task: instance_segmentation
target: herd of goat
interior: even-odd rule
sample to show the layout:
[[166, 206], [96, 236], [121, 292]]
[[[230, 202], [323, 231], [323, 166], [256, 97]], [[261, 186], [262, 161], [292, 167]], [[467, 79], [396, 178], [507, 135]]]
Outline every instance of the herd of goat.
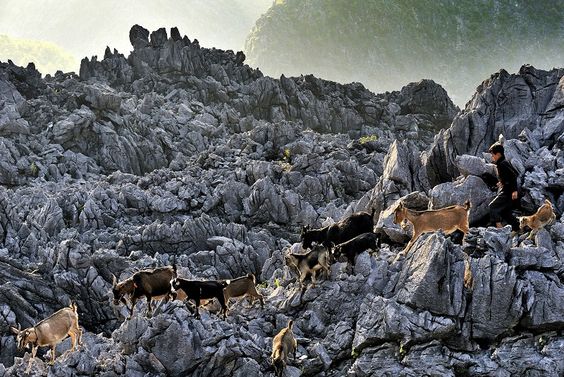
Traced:
[[[178, 277], [175, 265], [147, 270], [142, 270], [135, 273], [130, 277], [120, 282], [113, 276], [112, 291], [114, 305], [124, 304], [129, 310], [129, 318], [131, 318], [137, 301], [145, 296], [147, 303], [147, 315], [152, 314], [152, 300], [178, 300], [188, 303], [193, 300], [195, 306], [195, 317], [199, 318], [199, 307], [205, 301], [217, 299], [221, 307], [220, 314], [226, 317], [230, 298], [249, 296], [253, 302], [258, 299], [263, 307], [264, 303], [263, 296], [257, 292], [255, 277], [252, 273], [232, 280], [189, 280]], [[285, 255], [285, 264], [296, 272], [303, 294], [305, 280], [310, 276], [313, 287], [322, 272], [328, 278], [331, 263], [343, 256], [353, 267], [357, 255], [369, 249], [375, 250], [380, 247], [381, 238], [379, 234], [374, 233], [374, 213], [357, 212], [334, 224], [318, 229], [311, 229], [307, 226], [303, 227], [301, 234], [302, 249], [310, 250], [305, 253], [295, 253], [288, 251]], [[71, 352], [80, 342], [82, 332], [78, 324], [77, 306], [72, 303], [69, 307], [65, 307], [32, 327], [23, 330], [14, 327], [10, 328], [17, 336], [16, 341], [19, 349], [31, 346], [32, 352], [27, 370], [29, 370], [39, 346], [51, 346], [51, 363], [55, 362], [55, 346], [70, 335], [72, 342]], [[436, 210], [417, 211], [411, 210], [400, 204], [394, 212], [394, 222], [405, 228], [408, 221], [413, 228], [413, 236], [402, 253], [397, 256], [406, 253], [417, 238], [423, 233], [441, 230], [448, 234], [460, 229], [465, 236], [469, 230], [468, 217], [471, 205], [468, 200], [464, 205], [456, 205]], [[273, 338], [271, 360], [277, 376], [281, 376], [290, 354], [296, 355], [297, 343], [292, 331], [293, 320], [289, 320], [288, 325]], [[551, 203], [547, 200], [535, 215], [520, 217], [522, 227], [529, 226], [536, 232], [541, 227], [556, 219]]]

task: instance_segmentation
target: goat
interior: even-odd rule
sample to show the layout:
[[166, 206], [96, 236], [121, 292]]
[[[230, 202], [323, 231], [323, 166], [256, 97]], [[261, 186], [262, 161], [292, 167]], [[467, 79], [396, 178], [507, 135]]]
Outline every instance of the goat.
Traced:
[[394, 224], [400, 224], [405, 220], [409, 221], [413, 226], [413, 234], [405, 249], [398, 254], [398, 258], [407, 252], [419, 236], [424, 233], [442, 230], [448, 235], [456, 230], [463, 231], [465, 237], [469, 230], [469, 222], [468, 218], [471, 205], [468, 199], [463, 206], [459, 205], [455, 205], [436, 210], [416, 211], [408, 209], [400, 202], [394, 213]]
[[530, 234], [526, 239], [532, 239], [536, 234], [539, 230], [552, 223], [556, 220], [556, 216], [553, 209], [552, 204], [547, 198], [543, 205], [539, 207], [536, 213], [532, 215], [518, 217], [520, 225], [520, 229], [523, 230], [528, 226], [531, 230]]
[[251, 298], [251, 302], [254, 303], [255, 299], [259, 300], [261, 304], [261, 307], [264, 307], [264, 300], [262, 295], [258, 293], [255, 286], [256, 282], [254, 274], [250, 273], [245, 276], [241, 277], [231, 280], [226, 280], [227, 286], [223, 289], [225, 302], [227, 307], [230, 298], [235, 297], [240, 297], [248, 294]]
[[225, 319], [227, 309], [224, 292], [224, 288], [229, 284], [225, 281], [208, 281], [190, 280], [179, 278], [175, 278], [170, 284], [173, 291], [182, 290], [186, 295], [186, 301], [194, 300], [196, 307], [196, 318], [200, 318], [198, 307], [199, 309], [202, 299], [210, 299], [217, 298], [221, 306], [220, 314], [222, 312]]
[[299, 275], [300, 284], [304, 289], [304, 281], [310, 274], [312, 282], [312, 286], [315, 287], [317, 274], [318, 271], [323, 270], [328, 277], [330, 272], [329, 261], [329, 252], [323, 245], [314, 245], [314, 247], [308, 252], [304, 254], [299, 254], [288, 252], [285, 256], [286, 265], [295, 270]]
[[312, 229], [307, 225], [303, 227], [300, 237], [304, 249], [311, 248], [314, 241], [315, 242], [330, 248], [331, 243], [338, 244], [345, 242], [360, 234], [373, 231], [374, 224], [373, 219], [375, 209], [371, 213], [363, 212], [354, 213], [348, 217], [334, 224], [318, 229]]
[[138, 299], [145, 296], [147, 300], [147, 316], [152, 312], [152, 299], [163, 299], [167, 300], [175, 297], [171, 290], [170, 282], [177, 277], [176, 266], [170, 266], [139, 271], [129, 278], [123, 281], [118, 283], [116, 278], [113, 274], [112, 290], [113, 292], [113, 302], [115, 306], [121, 302], [127, 307], [126, 297], [130, 297], [131, 303], [130, 314], [128, 320], [132, 317], [135, 305]]
[[345, 242], [338, 245], [333, 245], [332, 252], [333, 256], [337, 259], [342, 255], [346, 256], [347, 260], [353, 267], [354, 272], [354, 268], [355, 260], [356, 256], [366, 250], [370, 249], [374, 250], [381, 246], [380, 239], [380, 235], [370, 232], [361, 234], [350, 240]]
[[53, 314], [49, 317], [41, 321], [32, 327], [21, 330], [20, 326], [17, 328], [11, 327], [11, 331], [16, 335], [16, 341], [20, 350], [31, 345], [32, 349], [32, 354], [25, 373], [29, 372], [33, 358], [35, 358], [38, 347], [43, 346], [51, 346], [51, 360], [50, 365], [54, 364], [55, 356], [55, 349], [57, 345], [64, 340], [67, 336], [71, 337], [72, 348], [65, 353], [75, 350], [77, 344], [81, 344], [82, 331], [79, 326], [78, 321], [77, 306], [73, 303], [68, 307], [63, 308]]
[[287, 363], [289, 354], [292, 353], [294, 361], [296, 359], [297, 343], [292, 331], [293, 324], [293, 320], [289, 320], [287, 326], [280, 331], [273, 339], [271, 359], [272, 364], [275, 370], [275, 375], [278, 377], [282, 376], [283, 371]]

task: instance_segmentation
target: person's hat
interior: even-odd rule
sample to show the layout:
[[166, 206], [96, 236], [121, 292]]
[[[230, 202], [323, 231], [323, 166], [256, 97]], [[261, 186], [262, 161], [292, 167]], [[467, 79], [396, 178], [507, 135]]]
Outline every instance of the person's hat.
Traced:
[[492, 154], [499, 153], [504, 154], [504, 148], [502, 144], [498, 142], [492, 144], [488, 150], [488, 152]]

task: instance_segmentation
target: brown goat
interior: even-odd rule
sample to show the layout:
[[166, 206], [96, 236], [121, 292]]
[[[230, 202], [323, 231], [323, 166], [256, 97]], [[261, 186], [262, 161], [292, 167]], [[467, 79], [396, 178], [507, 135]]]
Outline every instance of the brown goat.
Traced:
[[523, 230], [528, 226], [531, 230], [530, 235], [526, 238], [532, 239], [540, 229], [541, 229], [555, 221], [556, 217], [552, 204], [547, 198], [543, 205], [539, 207], [536, 213], [532, 215], [528, 216], [524, 216], [518, 217], [520, 225], [520, 229]]
[[471, 206], [470, 201], [466, 200], [464, 206], [458, 205], [451, 206], [436, 210], [416, 211], [408, 209], [400, 202], [394, 213], [394, 224], [400, 224], [405, 220], [409, 221], [413, 226], [413, 234], [404, 251], [398, 254], [398, 258], [407, 252], [419, 236], [424, 233], [442, 230], [445, 234], [449, 234], [457, 230], [463, 231], [465, 237], [469, 230], [469, 224], [468, 217]]
[[273, 339], [273, 344], [272, 348], [271, 361], [274, 367], [276, 376], [278, 377], [282, 376], [283, 371], [287, 363], [289, 354], [293, 354], [294, 361], [296, 359], [297, 343], [292, 331], [293, 324], [293, 320], [289, 320], [287, 326], [280, 331]]
[[18, 336], [16, 338], [19, 350], [31, 345], [32, 349], [32, 354], [26, 372], [29, 372], [33, 358], [35, 358], [38, 347], [43, 346], [51, 346], [51, 364], [53, 364], [55, 359], [55, 351], [56, 345], [63, 341], [67, 336], [71, 337], [72, 348], [66, 352], [74, 351], [76, 345], [81, 343], [82, 331], [79, 326], [78, 321], [77, 306], [73, 303], [68, 307], [63, 308], [53, 314], [49, 317], [41, 321], [32, 327], [20, 331], [19, 324], [17, 328], [11, 327], [11, 331]]
[[176, 266], [169, 266], [147, 270], [137, 271], [133, 276], [123, 281], [118, 283], [116, 277], [113, 276], [112, 290], [114, 295], [113, 301], [114, 305], [118, 305], [121, 301], [127, 308], [126, 296], [131, 300], [130, 314], [128, 318], [132, 317], [135, 305], [138, 299], [144, 296], [147, 298], [147, 316], [152, 312], [152, 301], [162, 299], [168, 300], [175, 297], [171, 290], [171, 281], [177, 277]]
[[256, 282], [254, 274], [250, 273], [245, 276], [240, 277], [232, 280], [226, 280], [227, 286], [223, 289], [225, 300], [226, 305], [228, 308], [228, 303], [230, 298], [236, 297], [240, 297], [246, 295], [250, 296], [252, 304], [257, 298], [260, 302], [262, 307], [264, 307], [264, 300], [262, 295], [258, 293], [255, 286]]

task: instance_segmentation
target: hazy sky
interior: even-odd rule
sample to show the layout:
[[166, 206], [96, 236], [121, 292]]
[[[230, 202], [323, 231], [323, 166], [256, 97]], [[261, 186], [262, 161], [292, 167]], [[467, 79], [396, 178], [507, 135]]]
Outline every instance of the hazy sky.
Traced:
[[[129, 31], [132, 25], [139, 24], [151, 31], [165, 26], [169, 31], [170, 27], [177, 26], [182, 36], [186, 35], [191, 39], [197, 38], [202, 46], [238, 50], [243, 50], [245, 38], [256, 21], [268, 8], [272, 4], [272, 0], [167, 0], [156, 1], [136, 0], [98, 0], [94, 1], [78, 0], [0, 0], [0, 33], [13, 37], [54, 42], [75, 56], [79, 62], [85, 56], [97, 55], [100, 59], [107, 45], [127, 55], [131, 48], [129, 40]], [[6, 61], [7, 57], [0, 56], [0, 60]]]

